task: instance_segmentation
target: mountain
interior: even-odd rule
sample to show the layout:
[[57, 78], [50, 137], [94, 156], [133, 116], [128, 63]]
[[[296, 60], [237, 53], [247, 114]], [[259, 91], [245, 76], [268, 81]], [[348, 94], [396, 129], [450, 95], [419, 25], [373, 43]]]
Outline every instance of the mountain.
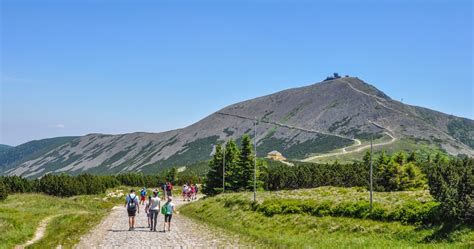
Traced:
[[4, 152], [12, 148], [14, 147], [12, 146], [2, 144], [0, 144], [0, 153]]
[[1, 144], [0, 145], [0, 153], [3, 151], [5, 151], [11, 148], [12, 148], [12, 146]]
[[119, 135], [91, 134], [66, 141], [62, 144], [35, 154], [6, 165], [1, 173], [36, 177], [51, 172], [55, 173], [66, 172], [73, 174], [84, 172], [99, 174], [108, 174], [131, 171], [150, 172], [177, 165], [186, 165], [209, 158], [214, 145], [230, 138], [236, 139], [249, 132], [252, 136], [255, 116], [259, 121], [257, 127], [258, 153], [260, 157], [273, 150], [279, 150], [286, 158], [299, 159], [330, 153], [350, 153], [367, 148], [367, 142], [372, 136], [380, 148], [394, 145], [402, 149], [409, 145], [436, 147], [451, 154], [463, 154], [474, 156], [474, 120], [452, 116], [425, 108], [407, 105], [394, 100], [376, 88], [353, 76], [345, 78], [332, 78], [309, 86], [285, 90], [269, 95], [237, 103], [224, 108], [185, 128], [159, 133], [135, 133]]
[[53, 138], [38, 140], [31, 141], [14, 147], [9, 146], [8, 148], [0, 151], [0, 172], [9, 170], [31, 159], [34, 159], [42, 156], [46, 153], [52, 150], [59, 148], [60, 146], [70, 142], [77, 137], [56, 137], [58, 138]]

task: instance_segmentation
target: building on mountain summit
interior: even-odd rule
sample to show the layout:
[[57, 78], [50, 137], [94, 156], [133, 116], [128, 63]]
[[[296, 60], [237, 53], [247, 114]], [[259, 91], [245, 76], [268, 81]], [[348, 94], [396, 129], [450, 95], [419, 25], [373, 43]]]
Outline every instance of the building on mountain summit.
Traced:
[[279, 152], [275, 150], [273, 151], [272, 151], [267, 154], [267, 158], [273, 160], [279, 161], [283, 161], [287, 159]]
[[341, 78], [341, 76], [337, 73], [333, 73], [333, 76], [330, 76], [326, 77], [326, 79], [324, 81], [332, 80]]

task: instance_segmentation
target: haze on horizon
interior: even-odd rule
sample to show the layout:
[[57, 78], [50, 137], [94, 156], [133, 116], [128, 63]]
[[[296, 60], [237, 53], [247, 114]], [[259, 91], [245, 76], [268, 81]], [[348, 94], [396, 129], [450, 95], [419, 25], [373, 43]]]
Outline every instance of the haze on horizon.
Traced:
[[190, 1], [107, 1], [93, 2], [27, 1], [1, 0], [0, 100], [0, 144], [16, 145], [35, 139], [50, 137], [96, 133], [114, 134], [141, 131], [156, 132], [185, 127], [230, 104], [290, 88], [308, 85], [320, 81], [333, 72], [358, 77], [378, 88], [394, 99], [454, 115], [474, 119], [473, 106], [473, 6], [471, 1], [361, 1], [355, 2], [263, 1], [201, 1], [197, 3]]

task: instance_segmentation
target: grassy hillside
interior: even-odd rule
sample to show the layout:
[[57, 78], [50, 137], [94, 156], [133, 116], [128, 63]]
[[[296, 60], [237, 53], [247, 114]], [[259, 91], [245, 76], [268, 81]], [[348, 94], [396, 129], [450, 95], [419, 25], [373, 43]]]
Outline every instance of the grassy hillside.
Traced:
[[116, 204], [119, 199], [113, 198], [109, 198], [104, 201], [105, 195], [79, 196], [68, 198], [61, 198], [38, 194], [14, 194], [9, 196], [5, 201], [0, 202], [0, 248], [12, 248], [16, 245], [22, 244], [32, 238], [35, 231], [41, 221], [50, 216], [52, 219], [47, 227], [44, 238], [31, 246], [33, 248], [54, 248], [59, 244], [66, 248], [70, 248], [79, 241], [80, 237], [101, 221], [102, 217], [108, 214], [110, 209]]
[[[305, 247], [338, 248], [342, 247], [361, 248], [415, 247], [420, 248], [465, 248], [474, 246], [474, 232], [472, 228], [462, 227], [448, 234], [442, 234], [441, 225], [411, 225], [400, 222], [389, 222], [370, 219], [352, 218], [343, 216], [356, 216], [358, 205], [346, 205], [348, 213], [340, 212], [338, 217], [330, 216], [321, 208], [318, 214], [305, 213], [297, 203], [308, 202], [321, 206], [328, 205], [335, 210], [347, 203], [366, 203], [368, 199], [368, 192], [362, 189], [352, 188], [321, 187], [313, 189], [271, 192], [259, 192], [257, 208], [251, 202], [251, 193], [241, 193], [220, 195], [183, 206], [180, 210], [182, 214], [232, 231], [273, 247]], [[423, 205], [434, 203], [427, 191], [375, 193], [374, 200], [380, 210], [387, 212], [394, 212], [402, 207], [412, 205], [416, 203]], [[270, 215], [261, 211], [263, 206], [267, 207], [263, 210], [281, 210]], [[295, 205], [283, 207], [278, 205], [285, 202]], [[412, 209], [406, 209], [408, 213]]]
[[31, 141], [9, 149], [7, 150], [0, 151], [0, 173], [2, 173], [10, 168], [18, 165], [24, 162], [35, 158], [36, 157], [41, 156], [47, 152], [71, 141], [77, 137], [58, 137], [56, 138], [44, 139]]

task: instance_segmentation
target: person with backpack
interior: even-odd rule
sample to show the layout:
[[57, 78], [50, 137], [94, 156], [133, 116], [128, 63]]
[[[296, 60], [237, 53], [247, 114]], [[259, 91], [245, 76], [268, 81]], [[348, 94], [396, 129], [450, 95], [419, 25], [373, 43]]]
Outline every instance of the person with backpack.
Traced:
[[150, 231], [155, 231], [156, 233], [156, 228], [159, 210], [160, 210], [160, 197], [159, 199], [158, 193], [159, 193], [157, 189], [156, 188], [153, 192], [153, 197], [151, 197], [150, 202], [149, 211], [151, 218], [151, 224]]
[[172, 195], [173, 186], [170, 181], [169, 183], [168, 181], [166, 189], [166, 195], [169, 197], [173, 196]]
[[129, 218], [129, 231], [134, 230], [135, 226], [135, 218], [137, 211], [138, 213], [140, 212], [138, 208], [139, 204], [138, 198], [136, 195], [134, 190], [132, 189], [130, 192], [130, 194], [126, 196], [126, 201], [125, 206], [126, 206]]
[[170, 228], [171, 226], [171, 219], [174, 212], [175, 214], [175, 206], [173, 202], [172, 204], [172, 198], [173, 197], [169, 196], [166, 203], [161, 207], [161, 212], [164, 216], [165, 220], [163, 230], [163, 232], [166, 232], [166, 226], [168, 223], [168, 232], [172, 231], [171, 230]]
[[163, 183], [161, 187], [163, 194], [164, 195], [163, 198], [166, 198], [166, 194], [167, 184], [165, 183]]
[[147, 192], [145, 187], [143, 188], [142, 189], [140, 193], [140, 204], [144, 205], [145, 204], [146, 196]]

